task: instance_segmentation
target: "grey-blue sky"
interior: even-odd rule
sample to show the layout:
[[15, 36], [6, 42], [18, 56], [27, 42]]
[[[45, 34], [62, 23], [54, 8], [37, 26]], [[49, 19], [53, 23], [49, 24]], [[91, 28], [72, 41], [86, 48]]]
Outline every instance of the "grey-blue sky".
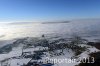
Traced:
[[42, 21], [57, 20], [66, 20], [73, 19], [88, 18], [99, 18], [100, 16], [100, 0], [0, 0], [0, 22], [9, 21]]

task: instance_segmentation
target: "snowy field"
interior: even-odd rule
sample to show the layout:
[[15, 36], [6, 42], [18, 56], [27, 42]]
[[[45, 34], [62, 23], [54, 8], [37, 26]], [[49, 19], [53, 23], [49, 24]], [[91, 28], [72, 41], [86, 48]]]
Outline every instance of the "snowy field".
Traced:
[[[89, 57], [88, 53], [89, 54], [92, 52], [96, 52], [100, 51], [100, 50], [99, 50], [94, 47], [86, 45], [82, 44], [84, 45], [80, 45], [82, 46], [85, 47], [83, 46], [88, 47], [87, 50], [80, 54], [81, 55], [76, 56], [78, 58], [72, 58], [75, 56], [74, 53], [72, 50], [66, 50], [68, 51], [64, 50], [64, 55], [56, 56], [51, 57], [48, 52], [45, 53], [47, 54], [42, 57], [42, 60], [38, 60], [38, 61], [42, 61], [44, 63], [48, 62], [47, 61], [51, 62], [52, 64], [55, 60], [54, 59], [58, 60], [54, 63], [54, 66], [66, 66], [66, 65], [70, 66], [74, 66], [78, 64], [77, 60], [78, 62], [80, 59], [81, 57], [81, 59]], [[22, 48], [20, 47], [16, 47], [18, 48], [14, 48], [10, 53], [4, 54], [0, 54], [0, 66], [8, 65], [13, 66], [22, 66], [23, 64], [27, 64], [31, 59], [32, 58], [28, 58], [20, 57], [22, 53]], [[37, 48], [34, 47], [32, 48], [28, 48], [23, 51], [26, 52], [33, 52], [39, 50], [43, 50], [43, 48], [41, 47], [35, 47]], [[71, 58], [75, 59], [75, 61], [71, 61], [70, 62]], [[5, 60], [7, 61], [4, 61], [2, 64], [2, 60]], [[49, 61], [49, 60], [53, 59], [53, 61]], [[65, 59], [67, 60], [62, 60]], [[60, 58], [60, 62], [59, 60]]]

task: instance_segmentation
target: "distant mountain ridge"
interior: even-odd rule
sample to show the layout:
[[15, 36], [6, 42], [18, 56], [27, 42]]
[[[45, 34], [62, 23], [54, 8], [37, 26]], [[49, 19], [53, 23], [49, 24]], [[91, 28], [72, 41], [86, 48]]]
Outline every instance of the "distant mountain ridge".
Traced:
[[63, 23], [69, 23], [71, 21], [59, 21], [57, 22], [42, 22], [42, 24], [52, 24]]

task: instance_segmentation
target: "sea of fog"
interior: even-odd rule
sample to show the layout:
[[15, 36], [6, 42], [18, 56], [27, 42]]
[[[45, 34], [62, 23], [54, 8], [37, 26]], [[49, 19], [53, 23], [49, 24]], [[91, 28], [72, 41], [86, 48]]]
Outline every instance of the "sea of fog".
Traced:
[[68, 33], [72, 31], [71, 28], [72, 30], [72, 25], [69, 23], [60, 23], [52, 24], [54, 23], [50, 24], [46, 23], [47, 24], [37, 23], [3, 23], [1, 24], [0, 25], [0, 39], [9, 40], [10, 39], [24, 37], [38, 37], [44, 34], [46, 35], [47, 34], [52, 34], [50, 35], [57, 34], [61, 34]]
[[86, 38], [92, 39], [99, 40], [100, 36], [100, 22], [99, 22], [100, 20], [75, 20], [77, 21], [73, 20], [75, 21], [64, 22], [66, 23], [62, 22], [58, 23], [52, 23], [54, 22], [50, 23], [37, 23], [27, 22], [23, 22], [15, 23], [17, 22], [7, 23], [0, 23], [0, 43], [3, 43], [3, 41], [6, 42], [3, 40], [11, 40], [15, 38], [28, 37], [38, 37], [44, 34], [45, 35], [51, 35], [51, 36], [55, 35], [59, 35], [61, 36], [66, 35], [66, 37], [69, 35], [73, 34], [77, 34], [82, 36], [84, 37], [88, 37]]

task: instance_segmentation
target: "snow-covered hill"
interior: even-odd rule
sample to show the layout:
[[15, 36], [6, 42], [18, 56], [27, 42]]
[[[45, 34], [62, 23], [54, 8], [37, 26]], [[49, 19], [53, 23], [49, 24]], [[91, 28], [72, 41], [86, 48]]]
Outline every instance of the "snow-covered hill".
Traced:
[[[30, 64], [34, 62], [37, 62], [41, 64], [47, 64], [47, 62], [49, 62], [55, 66], [67, 66], [65, 65], [73, 66], [79, 63], [75, 62], [76, 63], [55, 63], [50, 61], [50, 59], [76, 59], [76, 61], [79, 61], [79, 58], [87, 57], [89, 56], [88, 54], [92, 52], [96, 52], [99, 51], [99, 50], [92, 46], [86, 45], [89, 40], [90, 41], [99, 41], [100, 39], [100, 19], [81, 19], [79, 20], [73, 20], [66, 22], [61, 22], [57, 23], [53, 22], [49, 23], [50, 22], [42, 23], [4, 23], [0, 24], [0, 64], [3, 66], [7, 65], [14, 66], [19, 66], [23, 65], [24, 66]], [[76, 35], [77, 37], [77, 35], [80, 36], [75, 39], [75, 38], [72, 37]], [[49, 60], [46, 59], [49, 58]], [[84, 39], [82, 39], [83, 37]], [[88, 41], [86, 41], [87, 39]], [[86, 42], [83, 42], [84, 41]], [[43, 63], [40, 63], [41, 62]]]
[[[74, 45], [73, 43], [73, 45], [70, 44], [73, 39], [72, 37], [72, 39], [59, 37], [52, 38], [50, 37], [44, 37], [46, 38], [42, 37], [35, 38], [33, 37], [25, 37], [27, 38], [18, 39], [14, 42], [11, 45], [10, 43], [12, 50], [8, 52], [7, 52], [4, 54], [0, 54], [0, 64], [3, 66], [7, 65], [7, 66], [11, 65], [9, 66], [23, 66], [28, 64], [32, 62], [32, 63], [34, 62], [38, 62], [38, 63], [42, 62], [42, 64], [47, 64], [48, 62], [53, 64], [55, 66], [67, 66], [65, 65], [73, 66], [78, 64], [79, 58], [84, 58], [85, 56], [85, 58], [89, 57], [88, 54], [92, 52], [95, 52], [100, 51], [94, 47], [84, 44], [86, 43], [82, 44], [80, 43], [79, 45], [75, 45], [75, 47], [73, 47]], [[76, 56], [77, 51], [75, 51], [76, 49], [73, 50], [73, 48], [75, 48], [76, 47], [81, 49], [77, 49], [83, 51], [82, 52], [77, 54]], [[73, 62], [70, 62], [71, 59], [75, 59], [75, 62], [71, 63]], [[53, 49], [49, 50], [51, 45], [52, 48]], [[50, 45], [48, 47], [48, 43], [49, 42]], [[56, 58], [57, 62], [55, 62], [54, 58], [55, 60]], [[5, 51], [1, 51], [4, 52], [8, 50], [3, 50]], [[62, 48], [58, 46], [60, 46], [61, 44]], [[46, 44], [46, 41], [48, 41], [48, 42]], [[56, 45], [57, 47], [54, 46]], [[62, 51], [63, 49], [63, 53]], [[40, 60], [39, 58], [40, 56]], [[65, 46], [67, 47], [64, 47]], [[72, 45], [72, 48], [71, 47]]]

